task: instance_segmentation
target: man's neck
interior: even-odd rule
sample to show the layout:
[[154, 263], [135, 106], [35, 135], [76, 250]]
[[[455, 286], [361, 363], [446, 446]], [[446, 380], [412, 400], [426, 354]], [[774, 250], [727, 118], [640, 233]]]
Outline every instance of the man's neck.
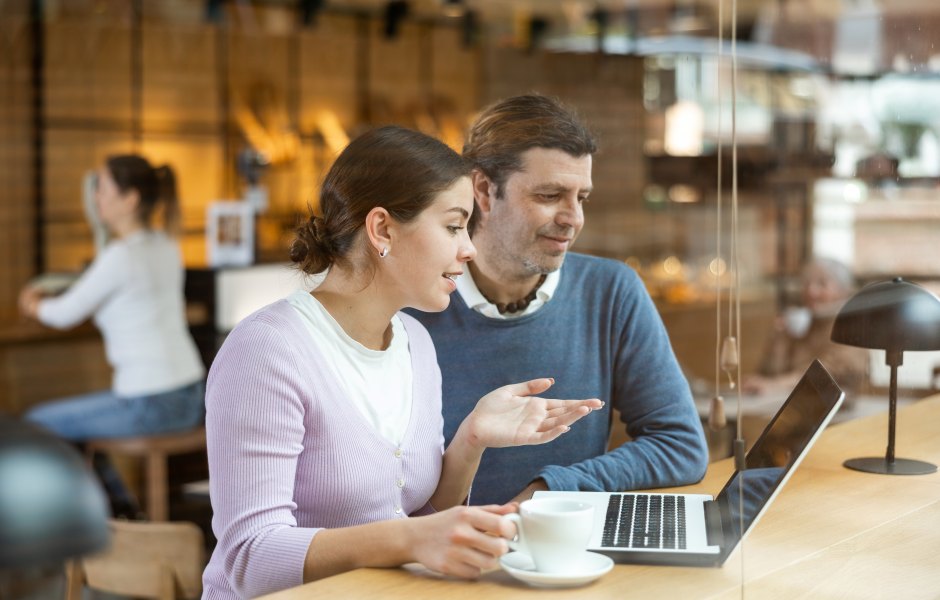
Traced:
[[478, 253], [477, 257], [467, 265], [474, 282], [482, 295], [493, 303], [507, 303], [514, 302], [528, 295], [539, 281], [541, 274], [524, 275], [508, 273], [501, 269]]

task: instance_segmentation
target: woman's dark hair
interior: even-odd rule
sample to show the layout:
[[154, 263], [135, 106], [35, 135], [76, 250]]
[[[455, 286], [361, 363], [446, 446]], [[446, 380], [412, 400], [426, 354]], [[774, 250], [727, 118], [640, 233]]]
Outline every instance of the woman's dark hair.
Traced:
[[296, 230], [296, 237], [290, 248], [290, 257], [306, 274], [320, 273], [335, 263], [347, 261], [357, 236], [364, 226], [366, 217], [373, 208], [382, 207], [399, 223], [409, 223], [430, 205], [439, 193], [450, 188], [459, 178], [469, 175], [470, 167], [461, 156], [443, 143], [422, 133], [396, 126], [388, 126], [368, 131], [351, 142], [339, 155], [327, 174], [321, 188], [318, 215], [314, 214]]
[[138, 155], [116, 155], [106, 158], [106, 167], [121, 193], [127, 193], [134, 189], [139, 195], [138, 217], [143, 224], [149, 227], [155, 209], [162, 203], [163, 207], [164, 229], [169, 232], [177, 232], [179, 227], [180, 215], [175, 176], [172, 168], [167, 165], [154, 168], [146, 159]]

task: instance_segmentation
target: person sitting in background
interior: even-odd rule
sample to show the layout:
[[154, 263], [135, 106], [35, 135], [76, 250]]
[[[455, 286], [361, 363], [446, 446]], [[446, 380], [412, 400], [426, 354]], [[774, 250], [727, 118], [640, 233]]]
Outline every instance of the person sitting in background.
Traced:
[[867, 381], [868, 365], [868, 350], [835, 343], [830, 340], [831, 329], [838, 312], [854, 291], [855, 283], [851, 271], [843, 264], [831, 258], [815, 257], [802, 270], [802, 306], [789, 308], [775, 319], [773, 334], [760, 363], [758, 374], [743, 378], [742, 389], [744, 393], [757, 395], [778, 393], [785, 397], [794, 386], [813, 360], [817, 358], [823, 363], [846, 394], [846, 404], [850, 404], [852, 396], [859, 393]]
[[457, 279], [476, 252], [465, 229], [474, 206], [467, 164], [446, 145], [423, 134], [398, 127], [385, 127], [365, 133], [350, 143], [328, 171], [320, 192], [320, 212], [300, 227], [289, 256], [307, 274], [327, 273], [314, 292], [299, 291], [246, 317], [227, 337], [210, 370], [207, 392], [207, 431], [213, 525], [218, 544], [204, 573], [204, 599], [254, 597], [359, 567], [384, 567], [416, 562], [446, 574], [470, 578], [495, 565], [515, 530], [499, 516], [515, 510], [515, 506], [462, 507], [485, 448], [545, 443], [558, 437], [580, 418], [603, 405], [599, 400], [548, 400], [532, 396], [546, 391], [554, 382], [544, 377], [499, 388], [480, 398], [445, 450], [442, 433], [441, 374], [430, 337], [416, 320], [398, 311], [407, 306], [435, 312], [447, 307]]
[[[59, 297], [44, 297], [41, 288], [26, 286], [18, 297], [21, 313], [57, 330], [71, 328], [92, 317], [103, 336], [107, 359], [113, 370], [112, 388], [42, 404], [27, 412], [25, 418], [70, 441], [168, 433], [201, 426], [204, 416], [204, 366], [187, 327], [183, 294], [184, 268], [177, 242], [167, 234], [176, 230], [179, 212], [174, 173], [168, 166], [154, 168], [145, 158], [134, 155], [110, 156], [98, 171], [95, 201], [99, 217], [113, 238], [77, 281]], [[128, 502], [105, 462], [96, 464], [114, 502]], [[152, 217], [162, 207], [166, 232], [151, 228]], [[122, 512], [132, 508], [114, 506]]]

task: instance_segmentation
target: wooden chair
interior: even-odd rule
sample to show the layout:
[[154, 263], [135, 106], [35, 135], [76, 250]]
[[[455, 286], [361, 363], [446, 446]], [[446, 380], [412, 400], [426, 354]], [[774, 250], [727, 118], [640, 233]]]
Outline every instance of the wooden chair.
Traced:
[[204, 426], [196, 429], [178, 433], [150, 436], [90, 440], [86, 446], [86, 453], [90, 462], [96, 452], [131, 456], [143, 459], [145, 486], [145, 509], [150, 521], [166, 521], [168, 517], [168, 487], [167, 460], [168, 456], [206, 450], [206, 434]]
[[111, 520], [109, 524], [112, 538], [109, 549], [99, 554], [71, 561], [67, 569], [67, 600], [81, 600], [84, 587], [118, 595], [165, 600], [174, 600], [178, 598], [198, 598], [201, 593], [201, 577], [204, 567], [204, 540], [202, 532], [195, 524], [184, 522], [157, 523]]

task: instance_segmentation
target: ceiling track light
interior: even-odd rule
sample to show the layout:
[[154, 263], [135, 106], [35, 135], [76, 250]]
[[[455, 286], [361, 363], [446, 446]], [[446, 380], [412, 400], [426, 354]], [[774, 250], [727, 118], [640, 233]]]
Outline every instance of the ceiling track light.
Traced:
[[550, 24], [546, 18], [538, 16], [532, 16], [528, 22], [528, 38], [526, 46], [526, 51], [531, 52], [540, 47], [543, 39], [548, 31]]
[[385, 5], [384, 14], [384, 34], [387, 40], [396, 38], [399, 32], [401, 23], [409, 12], [409, 3], [405, 0], [392, 0]]
[[324, 7], [325, 0], [298, 0], [298, 8], [301, 21], [304, 26], [316, 26], [317, 17]]

